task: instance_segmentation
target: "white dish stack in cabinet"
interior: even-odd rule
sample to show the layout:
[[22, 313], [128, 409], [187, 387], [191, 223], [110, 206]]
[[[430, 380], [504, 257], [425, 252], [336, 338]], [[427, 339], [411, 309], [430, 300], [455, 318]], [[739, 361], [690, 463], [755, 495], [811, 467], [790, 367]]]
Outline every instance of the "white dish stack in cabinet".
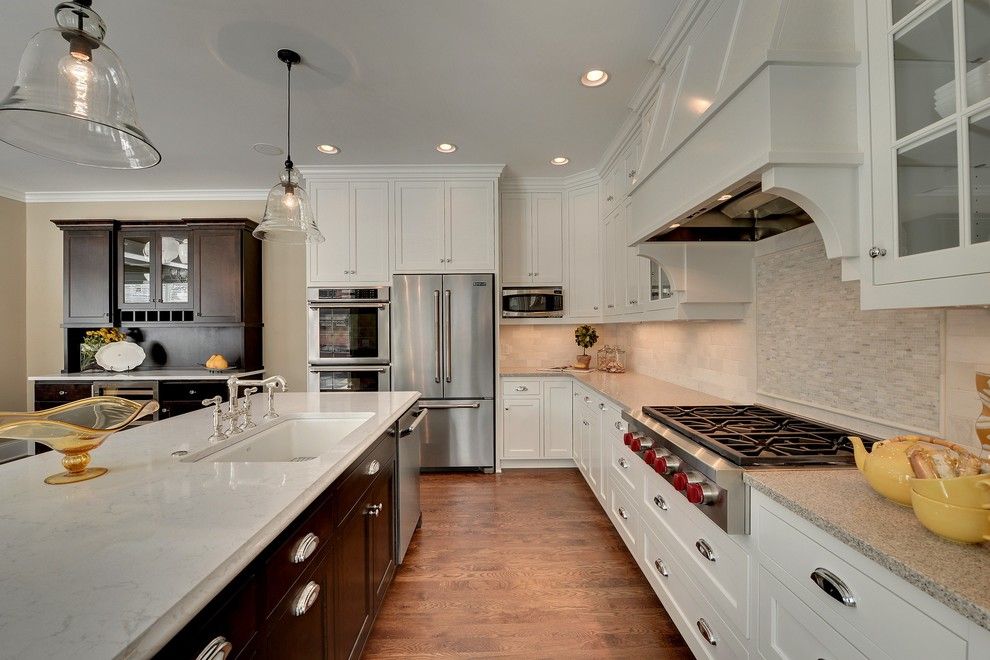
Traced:
[[501, 272], [502, 284], [510, 286], [541, 285], [564, 285], [564, 250], [565, 238], [563, 216], [563, 195], [559, 192], [506, 192], [501, 195], [500, 213], [501, 223], [502, 267]]

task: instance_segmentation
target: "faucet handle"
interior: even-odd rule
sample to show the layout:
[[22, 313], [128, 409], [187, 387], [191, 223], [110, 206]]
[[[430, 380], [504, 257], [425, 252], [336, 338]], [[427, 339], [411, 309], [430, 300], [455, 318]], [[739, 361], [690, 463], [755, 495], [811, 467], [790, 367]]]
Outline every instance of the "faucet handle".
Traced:
[[206, 399], [202, 400], [202, 406], [214, 406], [213, 411], [213, 434], [207, 439], [211, 442], [218, 442], [224, 440], [227, 436], [221, 428], [223, 416], [221, 406], [223, 399], [218, 395], [210, 399]]
[[223, 400], [221, 396], [217, 395], [209, 399], [202, 400], [202, 405], [207, 406], [214, 405], [218, 407], [222, 404]]

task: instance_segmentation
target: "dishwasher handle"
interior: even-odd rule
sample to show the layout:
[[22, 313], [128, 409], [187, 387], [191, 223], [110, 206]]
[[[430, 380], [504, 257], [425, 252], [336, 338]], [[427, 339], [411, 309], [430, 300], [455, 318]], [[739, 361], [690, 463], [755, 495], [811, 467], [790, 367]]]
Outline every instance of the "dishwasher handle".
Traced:
[[418, 427], [428, 415], [428, 408], [422, 408], [418, 411], [413, 413], [414, 417], [414, 421], [406, 429], [402, 429], [399, 434], [400, 438], [413, 434]]
[[435, 409], [439, 410], [452, 409], [478, 409], [482, 405], [478, 402], [465, 402], [463, 403], [436, 403], [420, 404], [420, 408], [425, 411]]

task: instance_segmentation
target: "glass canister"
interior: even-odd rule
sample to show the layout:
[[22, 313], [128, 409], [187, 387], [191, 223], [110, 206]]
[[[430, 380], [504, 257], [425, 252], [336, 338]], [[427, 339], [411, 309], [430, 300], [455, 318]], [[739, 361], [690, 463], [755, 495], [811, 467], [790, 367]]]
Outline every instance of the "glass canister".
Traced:
[[623, 373], [626, 371], [624, 363], [624, 359], [625, 351], [617, 346], [611, 346], [605, 345], [598, 353], [598, 370], [609, 373]]

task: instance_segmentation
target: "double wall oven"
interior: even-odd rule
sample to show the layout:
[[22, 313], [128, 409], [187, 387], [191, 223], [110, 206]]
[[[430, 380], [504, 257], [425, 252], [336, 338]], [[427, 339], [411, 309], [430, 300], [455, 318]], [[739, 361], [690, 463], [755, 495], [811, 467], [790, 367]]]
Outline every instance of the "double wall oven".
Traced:
[[308, 337], [309, 391], [388, 391], [391, 385], [389, 310], [389, 287], [351, 288], [333, 288], [311, 287], [308, 291]]

